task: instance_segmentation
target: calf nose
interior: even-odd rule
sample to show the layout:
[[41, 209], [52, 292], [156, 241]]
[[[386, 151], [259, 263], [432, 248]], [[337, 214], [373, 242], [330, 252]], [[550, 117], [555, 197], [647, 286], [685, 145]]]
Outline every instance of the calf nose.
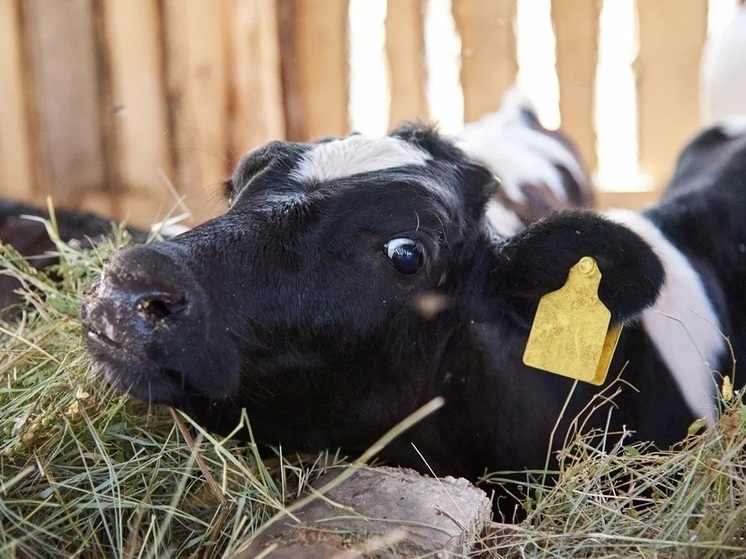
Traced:
[[83, 321], [111, 341], [130, 346], [139, 342], [145, 344], [155, 339], [160, 331], [171, 329], [178, 323], [193, 320], [199, 312], [202, 291], [192, 276], [175, 256], [152, 247], [136, 247], [126, 251], [113, 260], [105, 269], [94, 292], [83, 309]]

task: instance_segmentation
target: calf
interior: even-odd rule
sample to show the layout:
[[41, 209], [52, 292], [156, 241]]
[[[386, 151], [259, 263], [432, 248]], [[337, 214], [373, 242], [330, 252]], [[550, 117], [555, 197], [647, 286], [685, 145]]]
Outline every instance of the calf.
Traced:
[[500, 178], [501, 186], [487, 208], [487, 215], [496, 231], [503, 236], [511, 236], [533, 222], [548, 215], [551, 211], [576, 207], [591, 207], [594, 201], [592, 182], [577, 149], [560, 131], [546, 129], [542, 126], [530, 101], [516, 89], [510, 89], [504, 97], [499, 110], [465, 126], [458, 139], [458, 145], [472, 158], [488, 167]]
[[[11, 245], [37, 269], [42, 270], [58, 263], [58, 259], [53, 253], [56, 248], [54, 242], [49, 236], [44, 223], [34, 218], [49, 219], [48, 213], [33, 206], [18, 201], [0, 200], [0, 243]], [[56, 222], [60, 239], [66, 242], [76, 241], [83, 245], [88, 244], [90, 239], [100, 238], [107, 234], [111, 233], [113, 225], [111, 221], [97, 215], [82, 211], [61, 209], [56, 211]], [[9, 319], [17, 316], [23, 299], [17, 292], [21, 285], [17, 279], [0, 271], [0, 318]], [[133, 229], [129, 231], [135, 239], [143, 243], [146, 239], [145, 233]]]
[[[22, 202], [0, 199], [0, 243], [12, 246], [36, 268], [40, 270], [45, 270], [58, 263], [58, 258], [54, 253], [57, 247], [49, 235], [46, 226], [41, 220], [50, 220], [49, 212]], [[90, 246], [90, 240], [100, 240], [105, 236], [111, 234], [116, 225], [114, 221], [96, 214], [79, 210], [57, 209], [54, 214], [58, 237], [64, 242], [74, 242], [83, 247]], [[8, 319], [18, 316], [23, 299], [17, 290], [22, 286], [17, 279], [0, 271], [0, 318]], [[163, 237], [170, 237], [187, 230], [176, 222], [181, 218], [173, 218], [153, 225], [152, 231]], [[134, 242], [143, 244], [147, 240], [148, 232], [127, 226], [127, 231]]]
[[[226, 185], [230, 211], [169, 241], [123, 251], [107, 268], [82, 308], [89, 352], [113, 385], [142, 399], [177, 406], [209, 429], [225, 434], [235, 427], [245, 408], [257, 441], [302, 451], [341, 447], [348, 453], [360, 453], [394, 424], [435, 397], [442, 396], [446, 404], [382, 451], [385, 459], [404, 466], [475, 479], [485, 472], [543, 468], [548, 450], [558, 449], [574, 417], [587, 407], [598, 408], [584, 420], [584, 428], [634, 429], [639, 437], [665, 447], [681, 439], [695, 417], [714, 417], [715, 369], [725, 370], [730, 361], [718, 329], [730, 336], [737, 360], [746, 357], [746, 322], [743, 285], [746, 274], [746, 138], [721, 128], [707, 131], [687, 148], [662, 203], [645, 213], [619, 212], [609, 216], [578, 210], [555, 213], [507, 239], [497, 233], [486, 214], [498, 184], [493, 174], [430, 128], [406, 125], [383, 139], [357, 135], [320, 144], [273, 142], [245, 156]], [[603, 276], [597, 293], [610, 312], [612, 325], [626, 324], [607, 380], [600, 388], [529, 367], [521, 360], [540, 297], [563, 286], [571, 267], [586, 255], [594, 258]], [[613, 405], [599, 396], [619, 375], [623, 381]]]

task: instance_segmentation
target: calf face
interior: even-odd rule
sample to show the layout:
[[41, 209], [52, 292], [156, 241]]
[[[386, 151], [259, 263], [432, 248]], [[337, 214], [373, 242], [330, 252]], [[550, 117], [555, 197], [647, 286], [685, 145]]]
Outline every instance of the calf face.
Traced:
[[[570, 267], [585, 255], [595, 258], [604, 276], [599, 293], [617, 323], [635, 315], [654, 301], [664, 275], [659, 261], [647, 244], [626, 228], [591, 213], [561, 213], [538, 223], [504, 242], [485, 219], [485, 210], [498, 185], [493, 174], [429, 129], [410, 125], [384, 138], [355, 136], [314, 145], [274, 142], [246, 156], [226, 186], [232, 204], [228, 212], [172, 240], [125, 251], [108, 266], [82, 311], [90, 352], [114, 385], [141, 398], [180, 407], [209, 429], [230, 432], [245, 407], [257, 441], [302, 450], [342, 447], [352, 453], [365, 448], [390, 427], [437, 395], [446, 397], [446, 407], [409, 433], [438, 473], [467, 474], [530, 462], [503, 441], [480, 439], [480, 425], [497, 434], [517, 420], [530, 425], [533, 419], [511, 412], [537, 396], [536, 391], [554, 392], [549, 376], [521, 365], [520, 357], [539, 297], [564, 285]], [[537, 400], [538, 423], [519, 435], [532, 444], [531, 455], [543, 455], [554, 418]], [[390, 459], [416, 467], [404, 445], [388, 449]]]

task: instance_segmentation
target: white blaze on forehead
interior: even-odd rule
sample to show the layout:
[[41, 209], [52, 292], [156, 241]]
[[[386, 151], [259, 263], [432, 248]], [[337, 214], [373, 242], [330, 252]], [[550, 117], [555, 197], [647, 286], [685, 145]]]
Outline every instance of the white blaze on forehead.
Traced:
[[707, 295], [700, 277], [685, 257], [661, 232], [653, 223], [641, 215], [627, 210], [615, 210], [607, 213], [609, 218], [627, 227], [642, 237], [652, 248], [662, 262], [665, 270], [665, 283], [654, 306], [644, 311], [642, 321], [647, 334], [651, 338], [691, 411], [698, 417], [705, 417], [712, 425], [715, 420], [715, 380], [711, 371], [725, 351], [725, 342], [719, 330], [720, 322]]
[[406, 141], [391, 137], [374, 137], [363, 135], [354, 135], [343, 139], [335, 140], [319, 144], [304, 155], [300, 162], [293, 171], [293, 175], [301, 180], [314, 181], [326, 181], [358, 174], [409, 165], [424, 165], [432, 156]]

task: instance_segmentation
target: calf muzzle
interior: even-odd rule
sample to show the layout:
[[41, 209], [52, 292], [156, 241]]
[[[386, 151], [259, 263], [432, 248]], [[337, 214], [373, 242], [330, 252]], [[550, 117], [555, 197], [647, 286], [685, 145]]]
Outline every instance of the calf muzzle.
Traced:
[[[123, 252], [107, 266], [83, 305], [82, 318], [90, 350], [95, 359], [110, 371], [109, 377], [120, 387], [139, 396], [164, 401], [173, 400], [172, 395], [194, 387], [203, 393], [202, 379], [190, 379], [190, 365], [197, 359], [194, 351], [203, 341], [205, 336], [206, 296], [198, 282], [179, 260], [178, 255], [154, 245], [149, 247], [137, 247]], [[153, 398], [159, 393], [165, 396]]]

